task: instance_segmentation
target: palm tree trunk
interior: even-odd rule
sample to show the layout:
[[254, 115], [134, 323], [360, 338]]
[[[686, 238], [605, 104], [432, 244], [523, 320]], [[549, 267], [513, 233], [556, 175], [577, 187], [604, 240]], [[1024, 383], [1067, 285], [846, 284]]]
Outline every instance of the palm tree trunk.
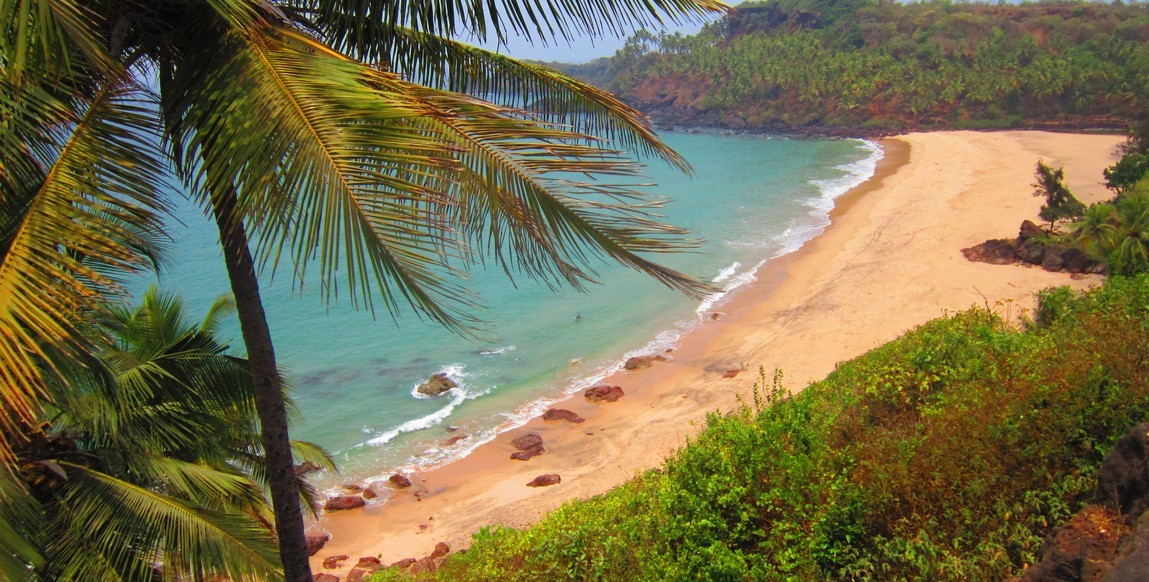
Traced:
[[229, 190], [212, 198], [212, 210], [218, 226], [229, 278], [236, 304], [254, 387], [257, 412], [261, 425], [261, 437], [276, 523], [280, 554], [286, 581], [291, 582], [312, 582], [312, 577], [309, 564], [301, 504], [295, 485], [295, 474], [281, 377], [278, 372], [271, 335], [259, 293], [259, 286], [243, 222], [234, 216], [237, 200], [235, 190]]

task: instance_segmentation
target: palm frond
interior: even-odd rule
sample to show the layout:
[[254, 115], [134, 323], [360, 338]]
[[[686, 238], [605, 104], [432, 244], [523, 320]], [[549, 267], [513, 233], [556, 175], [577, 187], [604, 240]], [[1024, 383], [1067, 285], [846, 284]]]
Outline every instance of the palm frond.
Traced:
[[548, 122], [568, 126], [574, 131], [591, 134], [609, 140], [617, 146], [636, 155], [657, 157], [684, 171], [689, 171], [689, 164], [657, 137], [644, 114], [622, 102], [614, 95], [542, 65], [529, 63], [453, 40], [400, 27], [392, 27], [382, 43], [365, 48], [369, 51], [357, 57], [367, 61], [383, 61], [389, 69], [420, 83], [454, 92], [465, 93], [527, 111]]
[[238, 580], [264, 579], [275, 576], [279, 569], [276, 551], [264, 526], [256, 521], [238, 514], [224, 514], [205, 510], [80, 465], [60, 463], [69, 475], [61, 492], [61, 503], [68, 508], [52, 526], [49, 548], [53, 559], [48, 566], [59, 579], [89, 579], [94, 552], [124, 579], [147, 579], [155, 564], [162, 564], [169, 575], [186, 575], [198, 578], [221, 575]]
[[[55, 127], [49, 135], [52, 141], [30, 149], [54, 154], [42, 161], [46, 169], [38, 183], [20, 183], [21, 191], [3, 192], [21, 212], [5, 225], [5, 246], [0, 252], [0, 322], [0, 399], [12, 414], [2, 416], [0, 433], [8, 434], [19, 420], [32, 420], [43, 386], [40, 365], [48, 361], [47, 346], [65, 353], [80, 340], [74, 331], [77, 315], [90, 311], [103, 295], [117, 291], [115, 273], [145, 269], [150, 260], [138, 251], [147, 245], [138, 240], [140, 229], [157, 233], [159, 213], [163, 210], [156, 192], [164, 188], [163, 171], [153, 112], [137, 99], [138, 93], [127, 85], [111, 85], [91, 100], [70, 123]], [[9, 443], [0, 435], [0, 456], [8, 457]]]
[[0, 41], [0, 68], [5, 78], [17, 87], [21, 86], [26, 75], [72, 81], [84, 68], [108, 75], [117, 69], [116, 61], [105, 51], [106, 44], [100, 34], [107, 24], [83, 2], [72, 0], [2, 0], [0, 4], [0, 19], [5, 25]]
[[446, 37], [473, 36], [482, 41], [493, 40], [503, 43], [515, 36], [539, 43], [562, 42], [568, 43], [586, 37], [595, 38], [624, 36], [633, 29], [699, 21], [705, 18], [721, 16], [729, 8], [717, 0], [597, 0], [590, 2], [575, 0], [435, 0], [412, 2], [400, 0], [298, 0], [287, 3], [311, 24], [327, 33], [325, 40], [353, 52], [376, 43], [386, 35], [388, 26], [404, 26], [420, 32]]
[[212, 508], [218, 511], [263, 513], [270, 510], [260, 488], [247, 476], [235, 471], [221, 469], [223, 465], [218, 468], [153, 454], [145, 456], [136, 456], [131, 471], [140, 477], [140, 482], [153, 484], [155, 488], [182, 499], [192, 500], [199, 506]]
[[607, 257], [650, 275], [670, 287], [698, 297], [711, 289], [696, 279], [643, 258], [638, 254], [679, 251], [694, 248], [696, 242], [683, 238], [684, 230], [658, 222], [654, 213], [661, 204], [643, 191], [643, 184], [607, 182], [603, 178], [636, 178], [642, 170], [626, 153], [596, 144], [589, 137], [556, 126], [517, 117], [510, 111], [490, 107], [465, 110], [456, 102], [449, 107], [459, 114], [435, 119], [451, 128], [461, 166], [470, 170], [455, 193], [459, 215], [453, 217], [479, 250], [505, 266], [516, 268], [535, 278], [549, 281], [553, 273], [575, 288], [594, 277], [582, 269], [592, 267], [591, 257]]
[[0, 578], [7, 580], [20, 580], [28, 578], [28, 566], [41, 567], [44, 563], [44, 557], [30, 540], [42, 527], [39, 504], [9, 472], [0, 472], [0, 545], [3, 549], [0, 553]]
[[[411, 120], [436, 112], [407, 93], [367, 84], [381, 75], [400, 85], [400, 79], [319, 50], [288, 30], [282, 36], [270, 35], [257, 43], [240, 37], [212, 52], [214, 74], [206, 78], [172, 79], [197, 101], [171, 104], [167, 109], [181, 131], [175, 142], [187, 167], [202, 158], [202, 166], [185, 168], [201, 193], [236, 187], [242, 212], [257, 229], [263, 258], [277, 257], [277, 241], [288, 240], [299, 279], [306, 280], [309, 264], [316, 263], [325, 296], [338, 296], [340, 278], [345, 281], [352, 301], [372, 304], [375, 289], [393, 316], [403, 301], [416, 305], [433, 318], [453, 325], [468, 318], [440, 306], [446, 296], [465, 306], [471, 305], [460, 285], [444, 281], [441, 256], [456, 244], [440, 227], [432, 201], [439, 195], [430, 185], [454, 179], [454, 164], [442, 138]], [[379, 217], [380, 228], [374, 229], [368, 215]], [[244, 124], [234, 123], [236, 116], [251, 120]]]

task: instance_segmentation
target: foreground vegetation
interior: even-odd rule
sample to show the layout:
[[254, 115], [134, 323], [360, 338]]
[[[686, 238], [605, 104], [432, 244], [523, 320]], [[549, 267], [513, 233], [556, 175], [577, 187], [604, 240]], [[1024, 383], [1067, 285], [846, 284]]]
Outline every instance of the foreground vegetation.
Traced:
[[1144, 4], [1059, 2], [1013, 5], [936, 1], [910, 4], [885, 0], [774, 0], [741, 4], [729, 16], [692, 36], [640, 33], [613, 57], [566, 69], [616, 93], [665, 124], [700, 125], [777, 131], [834, 128], [886, 130], [938, 127], [954, 128], [1073, 127], [1112, 126], [1145, 112], [1143, 96], [1149, 94], [1149, 10]]
[[1032, 563], [1045, 536], [1092, 495], [1100, 460], [1120, 435], [1149, 414], [1149, 276], [1118, 277], [1079, 298], [1067, 288], [1046, 291], [1023, 329], [1010, 328], [995, 309], [979, 308], [929, 322], [891, 343], [843, 365], [825, 379], [790, 397], [779, 374], [763, 377], [743, 407], [729, 416], [709, 415], [706, 429], [658, 470], [648, 472], [612, 492], [587, 501], [569, 503], [528, 530], [489, 528], [477, 535], [470, 551], [450, 558], [436, 575], [442, 580], [617, 579], [951, 579], [995, 579], [1019, 573]]

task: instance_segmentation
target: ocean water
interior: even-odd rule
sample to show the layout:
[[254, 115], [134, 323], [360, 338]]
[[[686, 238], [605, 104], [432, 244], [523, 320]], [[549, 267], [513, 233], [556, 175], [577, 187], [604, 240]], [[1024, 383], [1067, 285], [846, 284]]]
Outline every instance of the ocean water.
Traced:
[[[663, 137], [695, 166], [693, 179], [653, 162], [647, 174], [660, 186], [654, 191], [672, 200], [663, 211], [667, 222], [688, 228], [704, 242], [698, 252], [660, 256], [669, 265], [718, 283], [726, 290], [701, 302], [685, 297], [636, 272], [611, 264], [599, 265], [600, 283], [585, 293], [552, 290], [525, 280], [512, 287], [499, 269], [473, 272], [467, 285], [482, 295], [483, 340], [463, 338], [409, 314], [396, 324], [382, 311], [376, 317], [341, 303], [325, 305], [317, 293], [296, 293], [287, 272], [263, 283], [263, 293], [278, 357], [303, 420], [293, 427], [292, 437], [318, 443], [334, 454], [342, 474], [318, 476], [320, 486], [382, 478], [397, 470], [424, 470], [461, 457], [500, 432], [515, 428], [561, 399], [620, 369], [626, 357], [668, 349], [749, 281], [764, 262], [797, 249], [828, 226], [834, 198], [871, 176], [881, 153], [876, 144], [858, 140], [820, 140], [708, 134], [667, 133]], [[178, 209], [181, 225], [172, 225], [175, 241], [169, 268], [159, 277], [162, 287], [179, 291], [197, 316], [228, 287], [214, 225], [188, 203]], [[414, 387], [439, 371], [448, 374], [460, 387], [438, 398], [422, 397]], [[237, 322], [231, 321], [222, 331], [237, 352], [243, 352]], [[441, 446], [451, 426], [472, 437], [449, 448]]]

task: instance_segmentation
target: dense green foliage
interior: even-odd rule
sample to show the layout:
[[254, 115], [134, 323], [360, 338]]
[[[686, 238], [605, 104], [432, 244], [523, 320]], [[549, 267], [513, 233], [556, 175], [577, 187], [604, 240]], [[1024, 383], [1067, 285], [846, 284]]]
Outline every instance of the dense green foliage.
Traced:
[[[18, 435], [16, 453], [19, 478], [25, 489], [8, 491], [0, 508], [13, 537], [4, 539], [4, 548], [24, 548], [16, 555], [2, 556], [16, 562], [14, 580], [131, 580], [221, 576], [262, 579], [282, 576], [270, 526], [271, 510], [264, 496], [258, 428], [250, 379], [244, 360], [230, 355], [213, 333], [219, 320], [235, 307], [228, 299], [217, 301], [201, 325], [191, 322], [178, 297], [152, 289], [137, 307], [114, 306], [93, 316], [84, 326], [97, 348], [83, 365], [58, 362], [41, 422]], [[307, 458], [331, 466], [323, 453]], [[301, 450], [319, 452], [312, 444]]]
[[815, 127], [890, 129], [933, 127], [997, 128], [1027, 126], [1111, 126], [1146, 112], [1143, 96], [1149, 93], [1149, 7], [1142, 4], [1062, 2], [1017, 5], [957, 3], [941, 0], [911, 5], [889, 0], [776, 0], [741, 5], [730, 16], [693, 36], [644, 34], [637, 36], [613, 57], [566, 69], [614, 91], [665, 123], [768, 129]]
[[477, 535], [469, 552], [452, 557], [437, 575], [441, 580], [630, 579], [703, 579], [716, 580], [820, 578], [967, 580], [1000, 578], [1017, 573], [1033, 562], [1043, 538], [1090, 497], [1099, 463], [1116, 438], [1149, 413], [1149, 278], [1113, 278], [1102, 288], [1079, 297], [1066, 288], [1043, 292], [1033, 320], [1023, 331], [1007, 326], [998, 315], [980, 308], [936, 320], [842, 366], [824, 380], [789, 398], [779, 376], [762, 379], [749, 402], [731, 416], [711, 415], [704, 431], [658, 470], [646, 473], [610, 493], [586, 501], [569, 503], [527, 531], [490, 527]]

